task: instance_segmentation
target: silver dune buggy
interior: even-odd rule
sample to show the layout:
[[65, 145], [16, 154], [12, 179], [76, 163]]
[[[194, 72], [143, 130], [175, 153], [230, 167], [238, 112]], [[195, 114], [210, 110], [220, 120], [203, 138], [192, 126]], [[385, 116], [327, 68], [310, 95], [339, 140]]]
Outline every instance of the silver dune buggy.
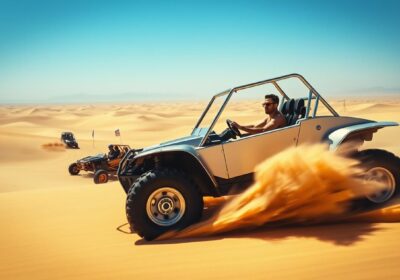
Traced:
[[[389, 126], [398, 126], [396, 122], [379, 122], [358, 118], [340, 116], [307, 81], [304, 77], [298, 74], [292, 74], [236, 87], [214, 95], [189, 136], [142, 149], [130, 150], [119, 164], [118, 178], [127, 195], [126, 204], [126, 213], [131, 229], [147, 240], [151, 240], [169, 230], [178, 230], [196, 222], [201, 218], [203, 207], [203, 196], [219, 196], [241, 192], [252, 183], [255, 166], [275, 154], [287, 148], [306, 143], [314, 143], [327, 142], [332, 151], [339, 151], [345, 142], [351, 147], [350, 154], [361, 161], [366, 168], [365, 180], [376, 180], [384, 183], [386, 188], [363, 199], [370, 204], [378, 204], [387, 202], [399, 192], [400, 184], [400, 159], [391, 153], [383, 150], [358, 150], [365, 141], [370, 141], [377, 130]], [[243, 136], [227, 119], [227, 126], [234, 136], [227, 140], [221, 138], [213, 129], [232, 96], [246, 89], [262, 86], [268, 84], [282, 95], [280, 110], [285, 116], [287, 123], [285, 127], [253, 135]], [[306, 97], [291, 99], [279, 84], [286, 80], [294, 80], [306, 88]], [[212, 105], [221, 97], [222, 101], [209, 126], [204, 124], [204, 120]], [[328, 115], [318, 116], [319, 105], [325, 108]]]

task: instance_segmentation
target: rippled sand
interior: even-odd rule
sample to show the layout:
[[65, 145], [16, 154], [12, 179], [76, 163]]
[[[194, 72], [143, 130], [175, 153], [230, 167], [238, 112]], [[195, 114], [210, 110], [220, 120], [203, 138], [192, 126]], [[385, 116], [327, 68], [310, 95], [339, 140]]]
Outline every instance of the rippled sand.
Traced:
[[[125, 194], [117, 181], [113, 180], [105, 185], [94, 185], [91, 175], [69, 176], [67, 166], [80, 157], [106, 151], [106, 146], [112, 142], [128, 144], [132, 147], [142, 147], [189, 134], [204, 107], [204, 103], [170, 103], [91, 105], [0, 106], [0, 142], [2, 149], [0, 160], [0, 219], [2, 226], [0, 237], [0, 279], [119, 279], [123, 278], [152, 279], [160, 276], [166, 279], [188, 278], [193, 279], [215, 278], [246, 279], [287, 278], [304, 279], [375, 279], [385, 276], [400, 277], [399, 261], [400, 223], [395, 223], [398, 210], [394, 209], [382, 219], [382, 213], [346, 222], [316, 226], [264, 227], [249, 231], [237, 231], [211, 237], [195, 237], [180, 239], [172, 239], [147, 243], [134, 234], [130, 234], [126, 221], [124, 208]], [[332, 105], [342, 114], [378, 120], [391, 120], [400, 122], [400, 100], [385, 100], [378, 103], [371, 100], [354, 100], [347, 101], [345, 108], [342, 101], [333, 101]], [[379, 147], [400, 155], [398, 140], [400, 136], [400, 127], [383, 129], [374, 135], [374, 141], [366, 143], [366, 147]], [[230, 107], [224, 118], [239, 119], [246, 123], [262, 118], [261, 107], [253, 102], [243, 101]], [[65, 149], [56, 145], [62, 131], [73, 131], [80, 145], [80, 150]], [[225, 199], [214, 200], [208, 198], [205, 218], [213, 216], [213, 206], [223, 203]], [[114, 136], [114, 129], [121, 129], [121, 138]], [[95, 133], [94, 142], [91, 135], [94, 129]]]

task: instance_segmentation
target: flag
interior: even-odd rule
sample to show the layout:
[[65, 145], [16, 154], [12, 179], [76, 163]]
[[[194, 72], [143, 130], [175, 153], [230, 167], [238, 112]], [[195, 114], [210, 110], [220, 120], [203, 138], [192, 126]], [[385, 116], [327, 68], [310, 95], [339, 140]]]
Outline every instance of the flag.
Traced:
[[94, 130], [92, 130], [92, 138], [94, 138]]
[[115, 136], [120, 136], [120, 130], [118, 129], [116, 130], [115, 131]]

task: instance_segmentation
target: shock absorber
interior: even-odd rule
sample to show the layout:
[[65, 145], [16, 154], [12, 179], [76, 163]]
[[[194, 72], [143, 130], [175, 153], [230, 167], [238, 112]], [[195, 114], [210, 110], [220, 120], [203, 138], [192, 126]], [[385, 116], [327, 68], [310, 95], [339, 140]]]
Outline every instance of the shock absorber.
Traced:
[[160, 166], [160, 160], [158, 156], [155, 156], [154, 159], [154, 163], [156, 169], [157, 167], [157, 170]]

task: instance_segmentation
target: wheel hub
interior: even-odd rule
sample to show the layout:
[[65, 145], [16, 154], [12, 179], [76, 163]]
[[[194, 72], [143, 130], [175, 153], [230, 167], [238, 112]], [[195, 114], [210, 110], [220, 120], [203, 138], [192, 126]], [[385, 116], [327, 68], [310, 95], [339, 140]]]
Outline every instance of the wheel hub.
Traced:
[[173, 200], [168, 197], [165, 197], [159, 200], [157, 207], [158, 207], [158, 211], [163, 214], [167, 214], [171, 213], [174, 208], [174, 204]]
[[182, 217], [184, 215], [186, 206], [185, 201], [181, 193], [177, 190], [173, 188], [169, 187], [164, 187], [156, 190], [150, 195], [147, 201], [146, 206], [146, 210], [147, 214], [151, 221], [158, 225], [163, 226], [171, 226], [177, 223]]
[[105, 182], [106, 180], [106, 175], [105, 174], [101, 174], [99, 177], [100, 182]]
[[393, 175], [390, 171], [385, 168], [381, 167], [375, 167], [367, 171], [365, 178], [366, 182], [370, 182], [373, 181], [382, 184], [378, 191], [367, 196], [369, 200], [375, 203], [382, 203], [388, 200], [392, 197], [394, 193], [396, 188], [396, 184], [395, 179]]

